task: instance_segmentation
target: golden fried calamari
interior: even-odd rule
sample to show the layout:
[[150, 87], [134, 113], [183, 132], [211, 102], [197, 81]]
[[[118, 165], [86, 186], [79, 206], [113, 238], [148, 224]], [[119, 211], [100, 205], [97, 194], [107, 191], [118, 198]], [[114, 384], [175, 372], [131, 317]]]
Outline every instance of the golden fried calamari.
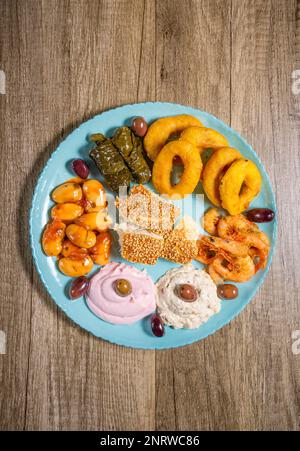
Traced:
[[223, 208], [227, 210], [232, 215], [237, 215], [247, 209], [250, 203], [259, 192], [261, 188], [262, 179], [259, 171], [256, 166], [251, 160], [241, 159], [232, 163], [229, 168], [223, 176], [221, 180], [219, 189]]
[[240, 153], [236, 149], [228, 147], [224, 147], [216, 150], [212, 155], [206, 164], [203, 171], [203, 187], [206, 194], [209, 199], [213, 204], [217, 206], [221, 206], [221, 201], [220, 197], [219, 188], [220, 181], [225, 172], [229, 166], [231, 164], [236, 160], [242, 157]]
[[175, 116], [162, 118], [157, 120], [151, 124], [146, 135], [144, 139], [144, 147], [146, 151], [149, 158], [154, 161], [166, 143], [169, 138], [173, 135], [179, 135], [182, 131], [188, 127], [195, 126], [202, 126], [201, 122], [196, 118], [190, 115], [183, 114]]
[[182, 132], [180, 136], [180, 140], [185, 140], [189, 142], [193, 145], [197, 147], [201, 154], [204, 149], [211, 149], [215, 150], [224, 147], [228, 147], [228, 142], [226, 138], [218, 132], [210, 128], [196, 126], [192, 126], [187, 128]]
[[[202, 163], [199, 151], [193, 145], [186, 141], [177, 140], [167, 143], [158, 155], [153, 166], [152, 181], [155, 188], [161, 194], [176, 198], [181, 198], [193, 192], [197, 185], [199, 180], [202, 168]], [[171, 185], [171, 175], [173, 164], [173, 158], [179, 156], [184, 166], [184, 171], [179, 182], [175, 185]]]

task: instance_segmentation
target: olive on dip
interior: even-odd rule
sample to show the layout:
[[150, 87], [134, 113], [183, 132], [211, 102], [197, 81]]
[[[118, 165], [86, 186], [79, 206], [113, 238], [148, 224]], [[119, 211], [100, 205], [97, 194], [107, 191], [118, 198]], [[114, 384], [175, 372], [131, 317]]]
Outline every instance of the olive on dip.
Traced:
[[177, 286], [177, 293], [180, 298], [185, 302], [192, 302], [196, 301], [198, 295], [196, 290], [195, 287], [189, 284], [182, 284]]
[[131, 128], [134, 134], [138, 136], [139, 137], [144, 137], [147, 132], [148, 128], [147, 123], [143, 117], [135, 117], [132, 122]]
[[115, 289], [116, 293], [120, 296], [125, 297], [131, 294], [132, 292], [132, 287], [130, 281], [129, 281], [125, 279], [117, 279], [115, 283]]

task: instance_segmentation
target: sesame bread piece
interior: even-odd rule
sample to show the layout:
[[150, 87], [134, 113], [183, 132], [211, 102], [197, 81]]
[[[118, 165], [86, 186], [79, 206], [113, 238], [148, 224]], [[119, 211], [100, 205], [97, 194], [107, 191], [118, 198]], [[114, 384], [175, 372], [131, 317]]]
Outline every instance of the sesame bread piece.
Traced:
[[179, 215], [180, 211], [173, 203], [165, 200], [161, 197], [145, 188], [143, 185], [137, 185], [132, 188], [128, 196], [124, 198], [118, 198], [116, 204], [119, 210], [120, 218], [145, 230], [161, 235], [163, 235], [167, 232], [172, 230], [175, 222]]
[[163, 240], [162, 236], [159, 236], [144, 230], [139, 229], [134, 226], [123, 223], [115, 227], [115, 229], [119, 235], [119, 239], [121, 250], [121, 254], [123, 258], [131, 262], [152, 265], [156, 264], [158, 258], [162, 252], [163, 246]]
[[179, 223], [174, 230], [164, 235], [164, 244], [162, 252], [160, 256], [165, 259], [174, 262], [183, 264], [187, 264], [197, 257], [198, 253], [198, 248], [197, 241], [199, 234], [197, 226], [191, 217], [185, 216]]

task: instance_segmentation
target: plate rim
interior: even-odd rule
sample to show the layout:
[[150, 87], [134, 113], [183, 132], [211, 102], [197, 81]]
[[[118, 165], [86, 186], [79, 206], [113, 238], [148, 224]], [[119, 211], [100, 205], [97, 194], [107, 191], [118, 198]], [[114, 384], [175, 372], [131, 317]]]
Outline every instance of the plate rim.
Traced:
[[[35, 268], [46, 290], [54, 302], [64, 313], [71, 321], [84, 330], [96, 337], [117, 345], [134, 349], [153, 350], [161, 350], [178, 348], [190, 345], [203, 340], [212, 335], [226, 326], [238, 316], [251, 302], [264, 282], [266, 277], [269, 272], [277, 244], [278, 232], [278, 212], [276, 202], [276, 197], [268, 174], [258, 154], [242, 135], [235, 130], [229, 125], [212, 114], [198, 108], [173, 102], [164, 102], [149, 101], [145, 102], [138, 102], [121, 105], [103, 111], [91, 117], [69, 132], [66, 137], [62, 140], [51, 154], [36, 179], [29, 211], [29, 230], [30, 246]], [[191, 114], [200, 113], [204, 117], [215, 120], [222, 123], [234, 135], [244, 143], [254, 154], [259, 162], [269, 190], [272, 196], [272, 203], [274, 207], [275, 217], [273, 225], [272, 244], [267, 265], [259, 281], [247, 301], [236, 310], [232, 316], [219, 327], [214, 327], [210, 332], [205, 334], [202, 338], [192, 337], [186, 340], [184, 344], [176, 344], [170, 345], [162, 344], [157, 338], [157, 344], [145, 344], [127, 342], [126, 337], [120, 341], [118, 337], [104, 338], [87, 327], [83, 327], [80, 323], [70, 316], [68, 312], [60, 302], [55, 299], [55, 296], [45, 279], [42, 271], [40, 267], [34, 246], [33, 229], [33, 212], [39, 187], [45, 175], [48, 166], [63, 144], [71, 134], [78, 133], [82, 127], [93, 121], [98, 117], [110, 112], [128, 107], [140, 106], [142, 105], [157, 105], [178, 106], [190, 111]]]

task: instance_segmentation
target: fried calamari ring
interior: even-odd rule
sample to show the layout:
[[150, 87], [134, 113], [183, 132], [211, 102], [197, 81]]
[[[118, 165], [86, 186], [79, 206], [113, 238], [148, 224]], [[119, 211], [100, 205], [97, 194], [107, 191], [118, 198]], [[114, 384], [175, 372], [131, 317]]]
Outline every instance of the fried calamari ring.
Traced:
[[196, 118], [190, 115], [176, 115], [178, 116], [167, 117], [156, 120], [149, 128], [147, 133], [144, 139], [144, 147], [146, 151], [149, 158], [154, 161], [161, 150], [166, 143], [168, 139], [172, 135], [180, 134], [185, 128], [192, 126], [202, 126], [201, 122]]
[[186, 140], [192, 144], [197, 147], [201, 154], [205, 149], [211, 149], [215, 150], [221, 148], [229, 146], [227, 139], [217, 131], [210, 128], [196, 126], [192, 126], [185, 129], [181, 134], [179, 140]]
[[231, 165], [222, 178], [220, 184], [219, 190], [223, 208], [227, 210], [232, 215], [237, 215], [247, 209], [250, 203], [259, 192], [261, 188], [262, 179], [259, 171], [255, 164], [252, 161], [244, 159], [240, 159], [232, 163]]
[[218, 149], [214, 152], [206, 164], [203, 171], [203, 187], [206, 194], [209, 199], [213, 204], [217, 206], [221, 206], [221, 202], [219, 190], [219, 186], [221, 178], [224, 174], [229, 165], [233, 163], [237, 159], [241, 158], [241, 154], [235, 149], [228, 147], [223, 147], [225, 148]]
[[[193, 145], [186, 141], [176, 140], [178, 141], [172, 141], [165, 145], [157, 157], [154, 163], [152, 175], [152, 181], [154, 186], [159, 193], [172, 197], [181, 198], [193, 192], [199, 181], [200, 174], [202, 169], [202, 163], [199, 151]], [[184, 171], [178, 184], [174, 185], [171, 184], [171, 173], [173, 165], [173, 160], [175, 156], [179, 156], [181, 159], [184, 166]]]

